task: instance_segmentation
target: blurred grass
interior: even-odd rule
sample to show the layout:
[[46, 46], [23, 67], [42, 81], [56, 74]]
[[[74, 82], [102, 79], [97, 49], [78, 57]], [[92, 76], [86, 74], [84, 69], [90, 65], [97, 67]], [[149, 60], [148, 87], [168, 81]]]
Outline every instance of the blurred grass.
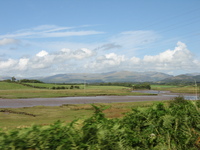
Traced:
[[[32, 125], [41, 125], [43, 126], [51, 124], [58, 120], [68, 123], [74, 120], [75, 119], [83, 120], [91, 116], [94, 112], [94, 111], [93, 107], [89, 104], [64, 104], [66, 105], [58, 106], [37, 106], [33, 107], [13, 108], [9, 108], [7, 109], [16, 112], [23, 112], [31, 114], [36, 115], [36, 117], [31, 116], [22, 114], [11, 113], [5, 112], [0, 112], [0, 128], [4, 130], [8, 130], [10, 129], [28, 127]], [[148, 101], [150, 102], [136, 102], [118, 103], [114, 103], [94, 104], [97, 105], [102, 105], [109, 106], [111, 107], [105, 110], [104, 111], [106, 117], [111, 118], [118, 118], [123, 117], [125, 113], [129, 112], [132, 108], [140, 106], [147, 107], [153, 104], [154, 103], [160, 103], [157, 101], [158, 102], [152, 101]], [[0, 108], [0, 111], [6, 109], [4, 108]], [[164, 101], [163, 101], [161, 102], [168, 103]]]

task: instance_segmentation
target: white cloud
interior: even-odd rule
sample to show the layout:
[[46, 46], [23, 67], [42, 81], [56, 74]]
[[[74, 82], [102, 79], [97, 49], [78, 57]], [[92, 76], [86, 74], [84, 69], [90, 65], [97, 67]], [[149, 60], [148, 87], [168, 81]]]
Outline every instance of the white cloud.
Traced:
[[138, 31], [131, 31], [123, 32], [117, 35], [112, 37], [110, 40], [111, 43], [116, 43], [118, 45], [123, 47], [127, 49], [139, 49], [137, 48], [151, 43], [155, 41], [161, 37], [156, 33], [153, 31], [147, 31], [149, 30], [145, 31], [140, 30]]
[[28, 66], [29, 58], [21, 58], [21, 60], [20, 58], [16, 69], [22, 70], [26, 70]]
[[1, 40], [0, 41], [0, 46], [2, 46], [12, 44], [18, 44], [19, 42], [19, 40], [9, 38], [5, 38]]
[[[20, 30], [10, 34], [0, 35], [0, 38], [45, 38], [60, 37], [77, 36], [82, 36], [98, 34], [103, 34], [104, 32], [97, 31], [91, 30], [84, 30], [79, 31], [75, 30], [76, 27], [61, 27], [53, 25], [42, 25], [44, 26], [40, 26], [33, 28]], [[75, 29], [73, 30], [75, 31], [71, 31], [71, 29]]]
[[[186, 70], [188, 69], [192, 69], [194, 65], [199, 64], [197, 63], [193, 63], [197, 61], [198, 60], [194, 60], [192, 53], [188, 50], [186, 45], [184, 43], [180, 42], [178, 42], [177, 45], [174, 50], [166, 50], [166, 51], [161, 53], [158, 55], [152, 56], [146, 55], [143, 60], [145, 64], [151, 68], [158, 67], [160, 70], [180, 69]], [[151, 66], [152, 64], [152, 67]]]
[[63, 48], [58, 51], [54, 52], [48, 52], [43, 50], [30, 57], [15, 59], [0, 60], [1, 75], [8, 75], [21, 74], [21, 76], [30, 76], [49, 75], [57, 73], [78, 72], [104, 72], [121, 70], [138, 71], [149, 71], [172, 72], [176, 72], [180, 70], [186, 72], [194, 70], [200, 69], [200, 61], [194, 58], [194, 56], [184, 43], [178, 42], [176, 47], [173, 50], [169, 49], [160, 53], [156, 55], [146, 55], [142, 58], [127, 55], [123, 54], [117, 54], [117, 52], [98, 51], [85, 48], [79, 48], [75, 50], [67, 48]]
[[178, 42], [176, 47], [172, 50], [167, 50], [157, 55], [145, 55], [143, 59], [133, 56], [135, 57], [128, 58], [128, 56], [120, 55], [118, 55], [114, 53], [106, 54], [99, 57], [94, 61], [89, 63], [90, 64], [85, 65], [85, 67], [95, 70], [107, 71], [111, 69], [114, 70], [119, 70], [142, 71], [151, 71], [170, 72], [174, 72], [182, 70], [183, 71], [190, 71], [198, 69], [200, 69], [200, 62], [194, 58], [193, 54], [188, 50], [186, 45], [182, 42]]
[[86, 48], [82, 48], [78, 50], [77, 50], [73, 53], [73, 57], [79, 59], [87, 58], [92, 56], [95, 55], [95, 52], [92, 51]]
[[91, 57], [95, 55], [96, 54], [95, 52], [91, 50], [86, 48], [82, 48], [77, 50], [73, 50], [65, 48], [62, 49], [57, 53], [51, 55], [55, 55], [53, 56], [62, 60], [78, 59], [80, 60], [83, 59]]
[[86, 68], [90, 70], [90, 69], [94, 71], [102, 71], [106, 70], [109, 71], [107, 70], [112, 71], [107, 68], [113, 68], [117, 69], [118, 66], [119, 68], [121, 64], [123, 67], [122, 63], [126, 61], [124, 60], [126, 60], [124, 55], [118, 55], [114, 53], [108, 53], [110, 54], [106, 54], [102, 56], [96, 57], [98, 58], [94, 61], [84, 65], [84, 68]]
[[136, 57], [132, 57], [131, 59], [130, 57], [130, 62], [133, 64], [140, 64], [141, 60], [141, 59]]
[[[95, 55], [95, 54], [96, 53], [91, 50], [84, 48], [83, 48], [76, 50], [72, 50], [64, 48], [59, 51], [55, 53], [47, 53], [49, 52], [43, 50], [38, 53], [34, 56], [29, 58], [20, 58], [19, 60], [9, 59], [5, 61], [0, 61], [0, 68], [2, 72], [1, 73], [13, 74], [13, 72], [19, 74], [21, 71], [21, 77], [24, 73], [24, 77], [26, 74], [33, 75], [44, 74], [48, 73], [52, 73], [51, 69], [56, 68], [57, 72], [68, 70], [66, 69], [69, 69], [64, 67], [68, 66], [68, 68], [71, 63], [70, 61], [76, 61], [75, 65], [81, 61], [87, 58], [89, 58]], [[80, 70], [80, 68], [77, 68], [73, 70]], [[78, 66], [70, 66], [71, 67], [75, 68]], [[82, 63], [79, 64], [83, 65]], [[43, 71], [40, 70], [42, 69]]]
[[3, 69], [1, 70], [2, 72], [4, 68], [6, 70], [12, 70], [13, 68], [17, 63], [17, 61], [13, 59], [9, 59], [6, 61], [0, 61], [0, 69]]
[[47, 52], [43, 50], [41, 51], [37, 54], [35, 55], [39, 57], [43, 57], [49, 54], [47, 53], [49, 52]]

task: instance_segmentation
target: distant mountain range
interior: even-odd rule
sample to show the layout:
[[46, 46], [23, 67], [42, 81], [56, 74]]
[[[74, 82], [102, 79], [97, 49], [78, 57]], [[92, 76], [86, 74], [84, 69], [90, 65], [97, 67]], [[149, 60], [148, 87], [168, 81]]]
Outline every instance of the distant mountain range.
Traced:
[[[174, 76], [167, 74], [159, 72], [137, 72], [123, 71], [119, 71], [121, 72], [117, 72], [97, 73], [75, 73], [59, 74], [51, 76], [34, 78], [35, 79], [42, 81], [46, 83], [85, 83], [83, 82], [92, 83], [112, 82], [148, 82], [167, 83], [186, 83], [190, 82], [192, 83], [196, 82], [200, 82], [200, 73], [188, 74], [184, 74], [176, 76]], [[11, 79], [11, 77], [4, 77], [0, 76], [0, 80]], [[22, 79], [23, 78], [14, 77], [18, 80]], [[32, 78], [27, 78], [30, 79], [34, 79]]]
[[161, 81], [159, 82], [162, 83], [170, 83], [168, 84], [172, 83], [176, 83], [178, 84], [183, 83], [181, 84], [188, 83], [193, 83], [197, 82], [195, 83], [200, 83], [200, 75], [196, 74], [184, 74], [182, 75], [175, 76], [168, 78], [164, 79]]
[[102, 73], [84, 74], [78, 73], [60, 74], [56, 75], [42, 78], [40, 80], [44, 82], [51, 83], [55, 83], [53, 82], [60, 83], [81, 83], [88, 82], [86, 83], [103, 82], [157, 82], [167, 78], [173, 77], [173, 76], [166, 74], [158, 72], [136, 72], [122, 71], [120, 72], [114, 72]]

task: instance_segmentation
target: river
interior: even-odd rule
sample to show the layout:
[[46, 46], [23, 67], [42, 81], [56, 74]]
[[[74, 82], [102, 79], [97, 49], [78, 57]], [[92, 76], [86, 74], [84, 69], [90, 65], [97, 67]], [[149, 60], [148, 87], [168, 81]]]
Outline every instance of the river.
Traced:
[[[101, 96], [81, 97], [72, 97], [52, 98], [38, 98], [18, 99], [0, 99], [0, 108], [16, 108], [25, 107], [42, 106], [60, 106], [64, 104], [79, 104], [98, 103], [107, 103], [126, 102], [131, 102], [150, 101], [157, 101], [170, 100], [180, 95], [176, 93], [171, 93], [168, 91], [160, 91], [148, 90], [147, 92], [149, 93], [153, 93], [157, 92], [158, 95], [148, 96]], [[195, 100], [197, 96], [188, 94], [183, 94], [184, 97], [189, 100]], [[145, 91], [142, 92], [145, 93], [145, 92]]]

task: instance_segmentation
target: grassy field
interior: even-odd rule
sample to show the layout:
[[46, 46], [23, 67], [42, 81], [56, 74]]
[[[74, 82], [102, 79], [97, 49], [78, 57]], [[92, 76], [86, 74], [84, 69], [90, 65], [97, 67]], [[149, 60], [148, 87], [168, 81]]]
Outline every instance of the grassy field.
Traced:
[[[81, 96], [85, 96], [108, 95], [145, 95], [140, 93], [131, 92], [132, 89], [126, 87], [120, 86], [101, 86], [87, 85], [85, 89], [83, 85], [79, 85], [81, 89], [73, 89], [55, 90], [51, 89], [54, 86], [66, 86], [68, 87], [72, 85], [61, 85], [38, 83], [32, 83], [33, 85], [38, 86], [50, 88], [50, 89], [39, 89], [22, 85], [17, 83], [0, 82], [0, 98], [8, 98], [12, 99], [17, 98], [35, 98], [58, 97]], [[57, 120], [61, 120], [64, 121], [69, 122], [79, 117], [80, 118], [89, 117], [93, 112], [91, 105], [87, 104], [83, 105], [70, 105], [58, 107], [54, 107], [40, 106], [28, 108], [16, 108], [8, 109], [16, 112], [24, 112], [36, 115], [36, 117], [13, 113], [5, 112], [0, 112], [0, 128], [14, 128], [22, 126], [29, 126], [33, 124], [50, 124]], [[129, 111], [132, 107], [139, 106], [149, 105], [154, 102], [139, 102], [137, 103], [126, 103], [104, 104], [105, 105], [113, 105], [105, 111], [107, 117], [112, 118], [124, 116], [122, 113]], [[151, 88], [155, 90], [167, 90], [178, 93], [195, 93], [195, 87], [189, 86], [182, 87], [165, 85], [152, 85]]]
[[[167, 85], [151, 85], [151, 88], [152, 90], [169, 91], [176, 93], [186, 93], [195, 94], [196, 90], [196, 87], [192, 86], [181, 86]], [[197, 89], [197, 90], [199, 94], [199, 86]]]
[[[131, 92], [131, 89], [126, 87], [120, 86], [99, 86], [87, 85], [86, 88], [83, 88], [83, 85], [80, 85], [80, 89], [61, 89], [57, 90], [49, 89], [40, 89], [26, 86], [16, 83], [12, 83], [0, 82], [0, 88], [1, 86], [0, 93], [0, 98], [7, 98], [11, 99], [22, 98], [44, 98], [63, 97], [83, 96], [90, 96], [114, 95], [118, 96], [125, 95], [150, 95], [148, 94]], [[52, 86], [56, 86], [53, 84], [45, 84], [35, 83], [35, 85], [43, 87], [45, 86], [51, 88]], [[72, 86], [70, 85], [62, 85], [65, 86]], [[56, 85], [59, 86], [63, 86], [61, 85]]]
[[29, 89], [33, 89], [33, 88], [25, 86], [22, 85], [14, 82], [10, 83], [11, 82], [0, 82], [0, 90], [17, 90], [15, 89], [20, 90]]
[[[46, 83], [24, 83], [25, 85], [29, 85], [33, 87], [42, 87], [43, 89], [43, 87], [48, 89], [52, 89], [54, 87], [61, 87], [70, 88], [71, 85], [62, 84], [58, 84]], [[82, 90], [84, 87], [83, 83], [82, 85], [76, 85], [79, 86]]]
[[[70, 85], [53, 84], [37, 83], [25, 83], [34, 86], [34, 87], [26, 86], [16, 83], [10, 82], [12, 83], [4, 82], [0, 82], [0, 98], [7, 98], [11, 99], [22, 98], [43, 98], [64, 97], [85, 96], [94, 96], [113, 95], [117, 96], [130, 95], [149, 95], [149, 94], [142, 93], [132, 92], [131, 93], [132, 89], [128, 87], [118, 86], [104, 86], [86, 85], [86, 87], [83, 85], [76, 85], [80, 87], [79, 89], [70, 89]], [[197, 89], [193, 86], [183, 86], [161, 85], [151, 85], [151, 89], [156, 90], [160, 90], [160, 91], [164, 90], [169, 91], [176, 93], [188, 93], [195, 94], [196, 90]], [[52, 89], [52, 87], [61, 87], [63, 86], [69, 88], [67, 89]], [[45, 87], [45, 89], [33, 88], [36, 87]], [[199, 94], [199, 87], [197, 90]]]
[[69, 89], [71, 86], [71, 85], [75, 86], [79, 86], [81, 90], [82, 89], [86, 89], [101, 90], [107, 90], [111, 89], [112, 90], [116, 89], [118, 90], [125, 89], [129, 89], [129, 88], [121, 86], [104, 86], [88, 85], [84, 86], [84, 84], [74, 84], [76, 85], [70, 84], [72, 85], [64, 84], [60, 84], [44, 83], [26, 83], [24, 84], [30, 85], [34, 87], [34, 86], [39, 87], [44, 87], [48, 89], [52, 89], [54, 87], [64, 87]]
[[[36, 125], [48, 125], [53, 123], [58, 120], [63, 121], [68, 123], [74, 120], [75, 119], [79, 119], [80, 122], [85, 119], [91, 116], [94, 112], [94, 111], [93, 107], [89, 104], [82, 104], [72, 105], [66, 104], [68, 105], [56, 106], [52, 107], [48, 106], [37, 106], [33, 107], [15, 108], [9, 108], [7, 112], [1, 112], [5, 108], [0, 108], [0, 128], [4, 130], [8, 130], [10, 129], [27, 127], [35, 124]], [[95, 104], [97, 105], [101, 105], [110, 106], [110, 108], [106, 109], [104, 112], [108, 118], [119, 118], [124, 116], [124, 113], [129, 112], [132, 108], [140, 106], [149, 106], [153, 104], [154, 103], [160, 103], [158, 102], [136, 102], [132, 103], [122, 103], [100, 104]], [[27, 115], [26, 114], [31, 114], [36, 116]]]

